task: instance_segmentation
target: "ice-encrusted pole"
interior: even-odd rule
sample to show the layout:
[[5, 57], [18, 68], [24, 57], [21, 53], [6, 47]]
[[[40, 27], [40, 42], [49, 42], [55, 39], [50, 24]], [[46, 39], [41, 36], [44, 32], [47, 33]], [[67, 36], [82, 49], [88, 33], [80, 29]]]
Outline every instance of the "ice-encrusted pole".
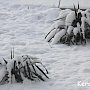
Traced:
[[58, 8], [60, 8], [61, 0], [59, 0]]

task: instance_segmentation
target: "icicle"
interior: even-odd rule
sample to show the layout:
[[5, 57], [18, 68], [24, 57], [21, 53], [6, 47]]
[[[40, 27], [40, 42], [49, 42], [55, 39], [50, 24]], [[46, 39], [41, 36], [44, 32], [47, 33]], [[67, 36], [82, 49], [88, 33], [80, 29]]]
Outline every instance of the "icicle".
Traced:
[[58, 32], [55, 36], [52, 41], [52, 44], [54, 44], [58, 43], [62, 36], [65, 35], [66, 31], [67, 30], [63, 29], [62, 30]]
[[46, 38], [45, 41], [49, 42], [55, 35], [57, 33], [57, 29], [55, 29], [52, 31], [51, 32]]
[[67, 30], [67, 34], [68, 32], [69, 36], [74, 28], [73, 26], [69, 26]]
[[65, 23], [66, 26], [70, 26], [72, 23], [74, 19], [75, 21], [75, 12], [73, 11], [69, 13], [66, 18]]
[[79, 31], [79, 30], [76, 26], [73, 30], [73, 34], [76, 36]]
[[81, 19], [82, 23], [81, 26], [83, 33], [85, 30], [85, 25], [86, 19], [87, 18], [83, 17]]
[[81, 27], [84, 40], [85, 38], [85, 26], [86, 18], [83, 16], [81, 19], [82, 22]]

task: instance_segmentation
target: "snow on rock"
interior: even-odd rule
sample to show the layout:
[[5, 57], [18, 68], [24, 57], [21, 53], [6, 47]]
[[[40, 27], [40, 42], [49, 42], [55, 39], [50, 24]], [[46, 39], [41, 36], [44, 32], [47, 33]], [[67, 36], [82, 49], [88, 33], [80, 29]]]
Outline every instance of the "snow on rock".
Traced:
[[55, 36], [52, 41], [52, 44], [54, 44], [58, 43], [63, 35], [65, 35], [66, 31], [67, 30], [63, 29], [61, 30], [56, 34], [55, 35]]

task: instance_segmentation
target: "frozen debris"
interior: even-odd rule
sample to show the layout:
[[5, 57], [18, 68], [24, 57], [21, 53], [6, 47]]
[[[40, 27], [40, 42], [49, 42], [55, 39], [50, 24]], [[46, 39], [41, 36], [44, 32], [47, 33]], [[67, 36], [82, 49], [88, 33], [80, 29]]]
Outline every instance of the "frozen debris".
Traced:
[[[18, 56], [9, 60], [8, 60], [7, 64], [6, 64], [0, 68], [0, 73], [1, 71], [0, 76], [0, 85], [7, 83], [15, 83], [15, 82], [19, 83], [23, 83], [25, 79], [30, 79], [28, 80], [34, 81], [39, 80], [43, 81], [47, 80], [45, 78], [49, 79], [48, 75], [47, 77], [48, 71], [45, 67], [41, 62], [39, 58], [27, 55], [21, 55], [23, 56]], [[14, 55], [13, 52], [12, 55]]]
[[[89, 40], [90, 38], [89, 39], [90, 33], [90, 10], [86, 10], [84, 11], [80, 10], [79, 3], [78, 5], [78, 11], [75, 7], [75, 4], [74, 6], [74, 10], [67, 9], [63, 10], [61, 10], [59, 15], [57, 19], [55, 20], [53, 21], [55, 21], [51, 27], [54, 27], [51, 29], [53, 30], [48, 33], [50, 34], [47, 34], [46, 38], [45, 38], [47, 42], [50, 42], [50, 40], [52, 44], [55, 44], [59, 42], [63, 43], [64, 41], [64, 43], [69, 45], [74, 44], [84, 44], [85, 46], [86, 42], [87, 36]], [[56, 31], [58, 30], [59, 32]], [[62, 37], [62, 41], [61, 39]]]

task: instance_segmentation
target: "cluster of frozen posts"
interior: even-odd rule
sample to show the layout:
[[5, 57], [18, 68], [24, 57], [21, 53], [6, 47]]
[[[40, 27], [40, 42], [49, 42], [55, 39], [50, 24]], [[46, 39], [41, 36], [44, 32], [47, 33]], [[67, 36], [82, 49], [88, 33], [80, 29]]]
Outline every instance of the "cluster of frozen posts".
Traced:
[[78, 5], [78, 9], [75, 8], [75, 4], [74, 7], [74, 9], [73, 10], [69, 9], [61, 10], [60, 11], [59, 17], [55, 20], [54, 19], [54, 23], [50, 28], [50, 32], [45, 36], [45, 40], [48, 42], [51, 42], [51, 44], [61, 43], [69, 45], [75, 44], [76, 45], [81, 45], [79, 44], [85, 45], [88, 39], [90, 39], [90, 11], [89, 9], [83, 10], [79, 8], [79, 3]]

